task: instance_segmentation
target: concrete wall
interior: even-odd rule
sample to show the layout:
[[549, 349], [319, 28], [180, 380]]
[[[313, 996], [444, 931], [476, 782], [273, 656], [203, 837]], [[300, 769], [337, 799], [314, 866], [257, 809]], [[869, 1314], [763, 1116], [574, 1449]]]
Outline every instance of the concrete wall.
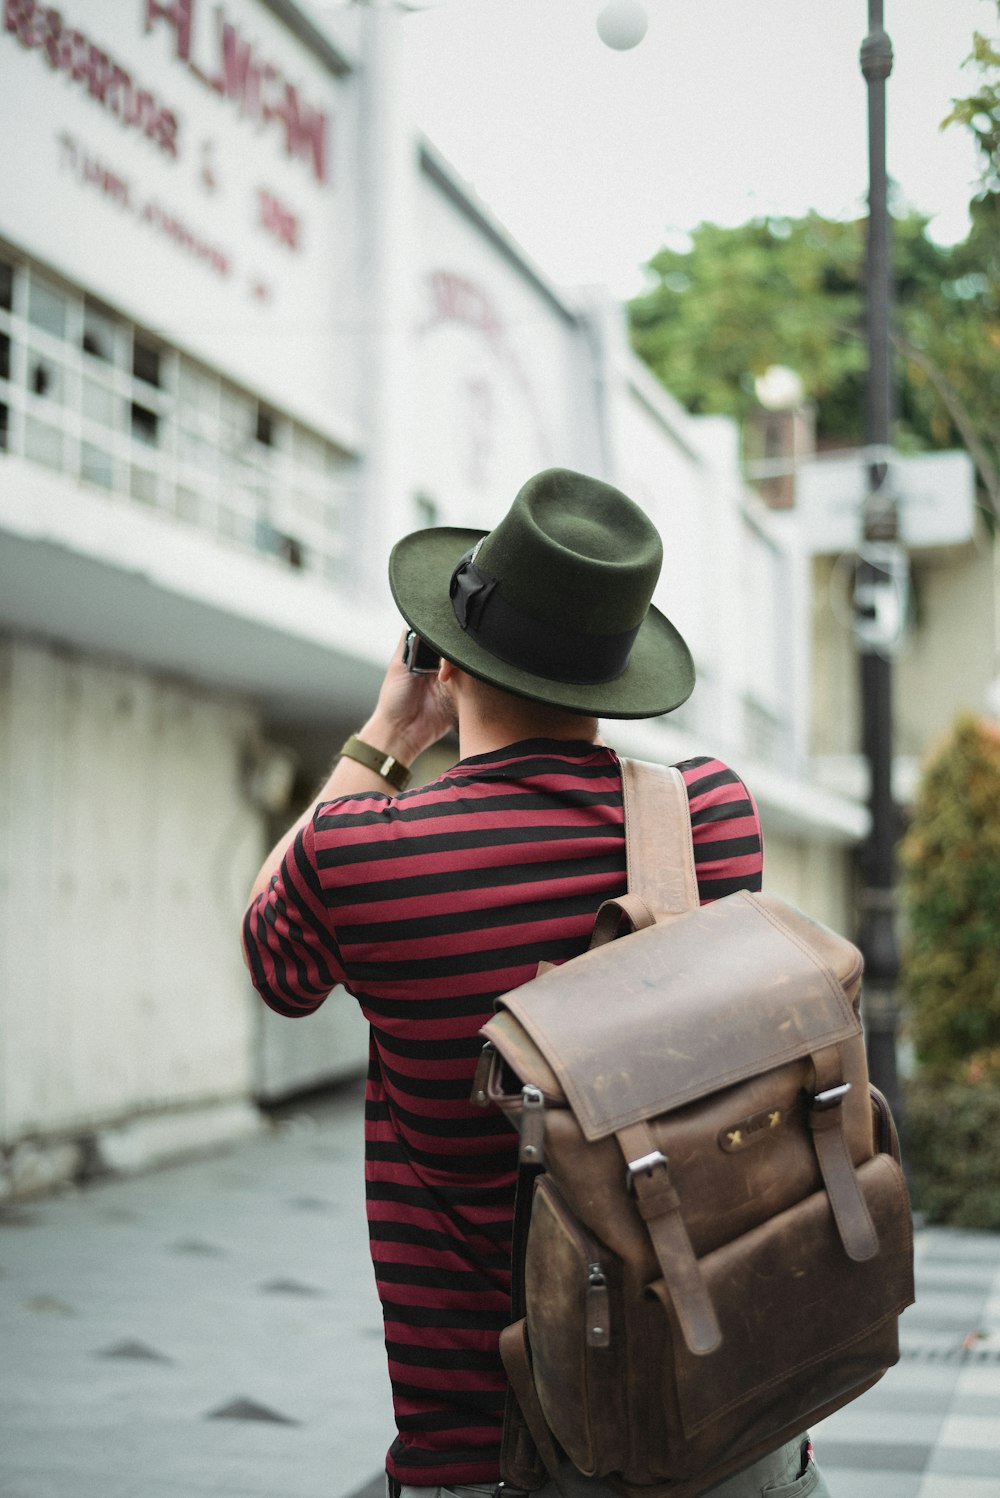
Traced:
[[241, 786], [241, 753], [254, 721], [246, 708], [151, 676], [135, 667], [73, 656], [48, 646], [0, 640], [0, 1034], [0, 1140], [9, 1141], [39, 1131], [72, 1133], [162, 1108], [209, 1107], [247, 1098], [252, 1085], [256, 1015], [236, 946], [239, 912], [262, 853], [261, 825]]
[[415, 202], [413, 363], [417, 378], [410, 395], [408, 466], [413, 489], [434, 505], [438, 523], [488, 527], [498, 520], [527, 476], [556, 464], [592, 472], [601, 468], [593, 357], [573, 311], [514, 255], [510, 242], [482, 207], [466, 200], [442, 163], [425, 146]]
[[986, 693], [998, 671], [995, 566], [993, 547], [983, 528], [961, 559], [918, 561], [915, 571], [915, 617], [908, 645], [899, 659], [895, 705], [899, 754], [920, 757], [927, 747], [947, 731], [958, 713], [968, 710], [983, 712], [986, 707]]
[[[999, 667], [996, 559], [992, 539], [980, 525], [973, 543], [951, 551], [917, 552], [912, 558], [913, 615], [903, 646], [893, 662], [892, 679], [896, 791], [903, 801], [909, 798], [921, 758], [963, 711], [987, 712], [989, 691]], [[858, 659], [850, 621], [850, 570], [844, 559], [818, 558], [813, 561], [812, 616], [813, 665], [810, 710], [810, 743], [825, 781], [852, 795], [865, 794], [863, 769], [859, 755], [861, 727]]]
[[769, 828], [766, 814], [762, 816], [765, 852], [764, 891], [783, 898], [800, 907], [812, 917], [852, 940], [856, 939], [856, 924], [854, 912], [854, 883], [852, 850], [841, 843], [808, 840]]

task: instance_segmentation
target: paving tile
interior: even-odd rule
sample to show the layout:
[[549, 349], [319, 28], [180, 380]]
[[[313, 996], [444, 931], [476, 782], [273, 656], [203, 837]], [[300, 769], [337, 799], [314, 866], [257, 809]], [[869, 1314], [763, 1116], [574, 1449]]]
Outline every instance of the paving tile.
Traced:
[[960, 1371], [957, 1387], [960, 1394], [978, 1395], [998, 1401], [997, 1407], [1000, 1408], [1000, 1367], [967, 1365]]
[[998, 1477], [997, 1452], [993, 1450], [937, 1446], [927, 1467], [928, 1474], [957, 1477]]
[[939, 1441], [942, 1446], [951, 1448], [983, 1450], [992, 1452], [996, 1459], [996, 1464], [1000, 1469], [1000, 1408], [992, 1416], [974, 1416], [966, 1414], [950, 1414], [942, 1425]]
[[832, 1498], [918, 1498], [922, 1491], [923, 1478], [918, 1474], [878, 1471], [877, 1482], [873, 1484], [871, 1471], [866, 1468], [831, 1468], [821, 1461], [820, 1468]]
[[347, 1498], [385, 1498], [386, 1482], [384, 1472], [379, 1472], [369, 1482]]
[[215, 1419], [228, 1419], [240, 1421], [267, 1422], [286, 1425], [299, 1425], [299, 1421], [250, 1399], [238, 1397], [209, 1412], [206, 1418]]
[[[365, 1229], [360, 1096], [355, 1091], [282, 1128], [210, 1158], [0, 1211], [0, 1498], [383, 1498], [382, 1463], [393, 1431], [382, 1332]], [[1000, 1339], [1000, 1237], [926, 1229], [917, 1235], [918, 1304], [900, 1323], [904, 1357], [871, 1391], [813, 1429], [819, 1457], [833, 1498], [1000, 1498], [1000, 1456], [985, 1433], [1000, 1402], [1000, 1361], [988, 1361]], [[974, 1329], [990, 1334], [963, 1354], [962, 1340]]]
[[915, 1498], [1000, 1498], [1000, 1477], [964, 1477], [928, 1475], [924, 1479]]
[[923, 1473], [934, 1449], [931, 1443], [909, 1443], [897, 1440], [829, 1440], [824, 1438], [816, 1447], [817, 1459], [821, 1467], [834, 1469], [846, 1467], [873, 1472]]

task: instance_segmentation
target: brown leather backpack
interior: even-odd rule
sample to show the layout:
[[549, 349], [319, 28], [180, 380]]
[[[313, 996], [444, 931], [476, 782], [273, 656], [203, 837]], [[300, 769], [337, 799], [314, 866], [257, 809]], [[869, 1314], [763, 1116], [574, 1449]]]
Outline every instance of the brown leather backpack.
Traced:
[[500, 1337], [510, 1383], [502, 1463], [506, 1483], [532, 1490], [556, 1475], [563, 1457], [624, 1493], [656, 1498], [694, 1498], [867, 1390], [899, 1358], [897, 1317], [913, 1300], [913, 1230], [894, 1126], [883, 1098], [870, 1087], [858, 1009], [862, 961], [855, 946], [775, 897], [739, 892], [699, 909], [686, 790], [678, 771], [623, 760], [629, 894], [601, 908], [590, 950], [499, 999], [473, 1096], [500, 1105], [520, 1129], [522, 1169], [514, 1246], [514, 1321]]

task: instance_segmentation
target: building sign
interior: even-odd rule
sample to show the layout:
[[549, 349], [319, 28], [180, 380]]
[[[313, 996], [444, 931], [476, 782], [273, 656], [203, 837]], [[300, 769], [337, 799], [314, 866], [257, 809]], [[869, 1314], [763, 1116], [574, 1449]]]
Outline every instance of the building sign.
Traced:
[[[308, 103], [270, 55], [259, 49], [228, 16], [223, 6], [214, 7], [208, 29], [208, 51], [201, 58], [196, 51], [195, 0], [145, 0], [145, 25], [147, 32], [162, 21], [172, 27], [175, 57], [187, 67], [191, 75], [222, 98], [234, 104], [241, 116], [261, 127], [277, 126], [283, 141], [286, 157], [305, 159], [319, 182], [327, 181], [330, 122], [327, 112]], [[203, 17], [209, 8], [203, 5], [196, 14]]]
[[350, 323], [353, 214], [351, 176], [342, 169], [354, 137], [353, 90], [257, 0], [103, 0], [100, 8], [75, 0], [53, 7], [30, 0], [0, 0], [0, 130], [0, 236], [153, 331], [276, 401], [330, 428], [332, 411], [345, 411], [342, 361], [337, 356], [337, 331]]
[[[964, 450], [905, 456], [894, 454], [888, 465], [888, 482], [899, 509], [900, 537], [908, 549], [916, 551], [959, 546], [971, 540], [974, 534], [975, 504], [975, 474], [972, 460]], [[870, 491], [870, 475], [863, 450], [821, 456], [802, 464], [797, 473], [796, 505], [808, 549], [817, 555], [856, 551], [862, 539], [863, 506]]]
[[465, 335], [453, 342], [451, 353], [454, 404], [462, 482], [473, 490], [486, 489], [501, 452], [509, 445], [511, 412], [518, 412], [537, 455], [536, 466], [543, 466], [548, 443], [537, 417], [538, 402], [525, 369], [510, 338], [501, 314], [484, 286], [454, 270], [437, 267], [424, 278], [427, 297], [426, 315], [417, 332], [433, 346], [433, 336], [447, 329]]

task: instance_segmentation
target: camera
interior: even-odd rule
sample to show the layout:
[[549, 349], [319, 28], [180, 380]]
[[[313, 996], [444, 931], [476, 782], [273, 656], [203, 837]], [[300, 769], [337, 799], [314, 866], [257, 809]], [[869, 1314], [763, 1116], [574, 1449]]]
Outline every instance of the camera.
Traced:
[[413, 630], [409, 630], [405, 638], [402, 660], [410, 674], [423, 675], [436, 673], [441, 657], [431, 649]]

